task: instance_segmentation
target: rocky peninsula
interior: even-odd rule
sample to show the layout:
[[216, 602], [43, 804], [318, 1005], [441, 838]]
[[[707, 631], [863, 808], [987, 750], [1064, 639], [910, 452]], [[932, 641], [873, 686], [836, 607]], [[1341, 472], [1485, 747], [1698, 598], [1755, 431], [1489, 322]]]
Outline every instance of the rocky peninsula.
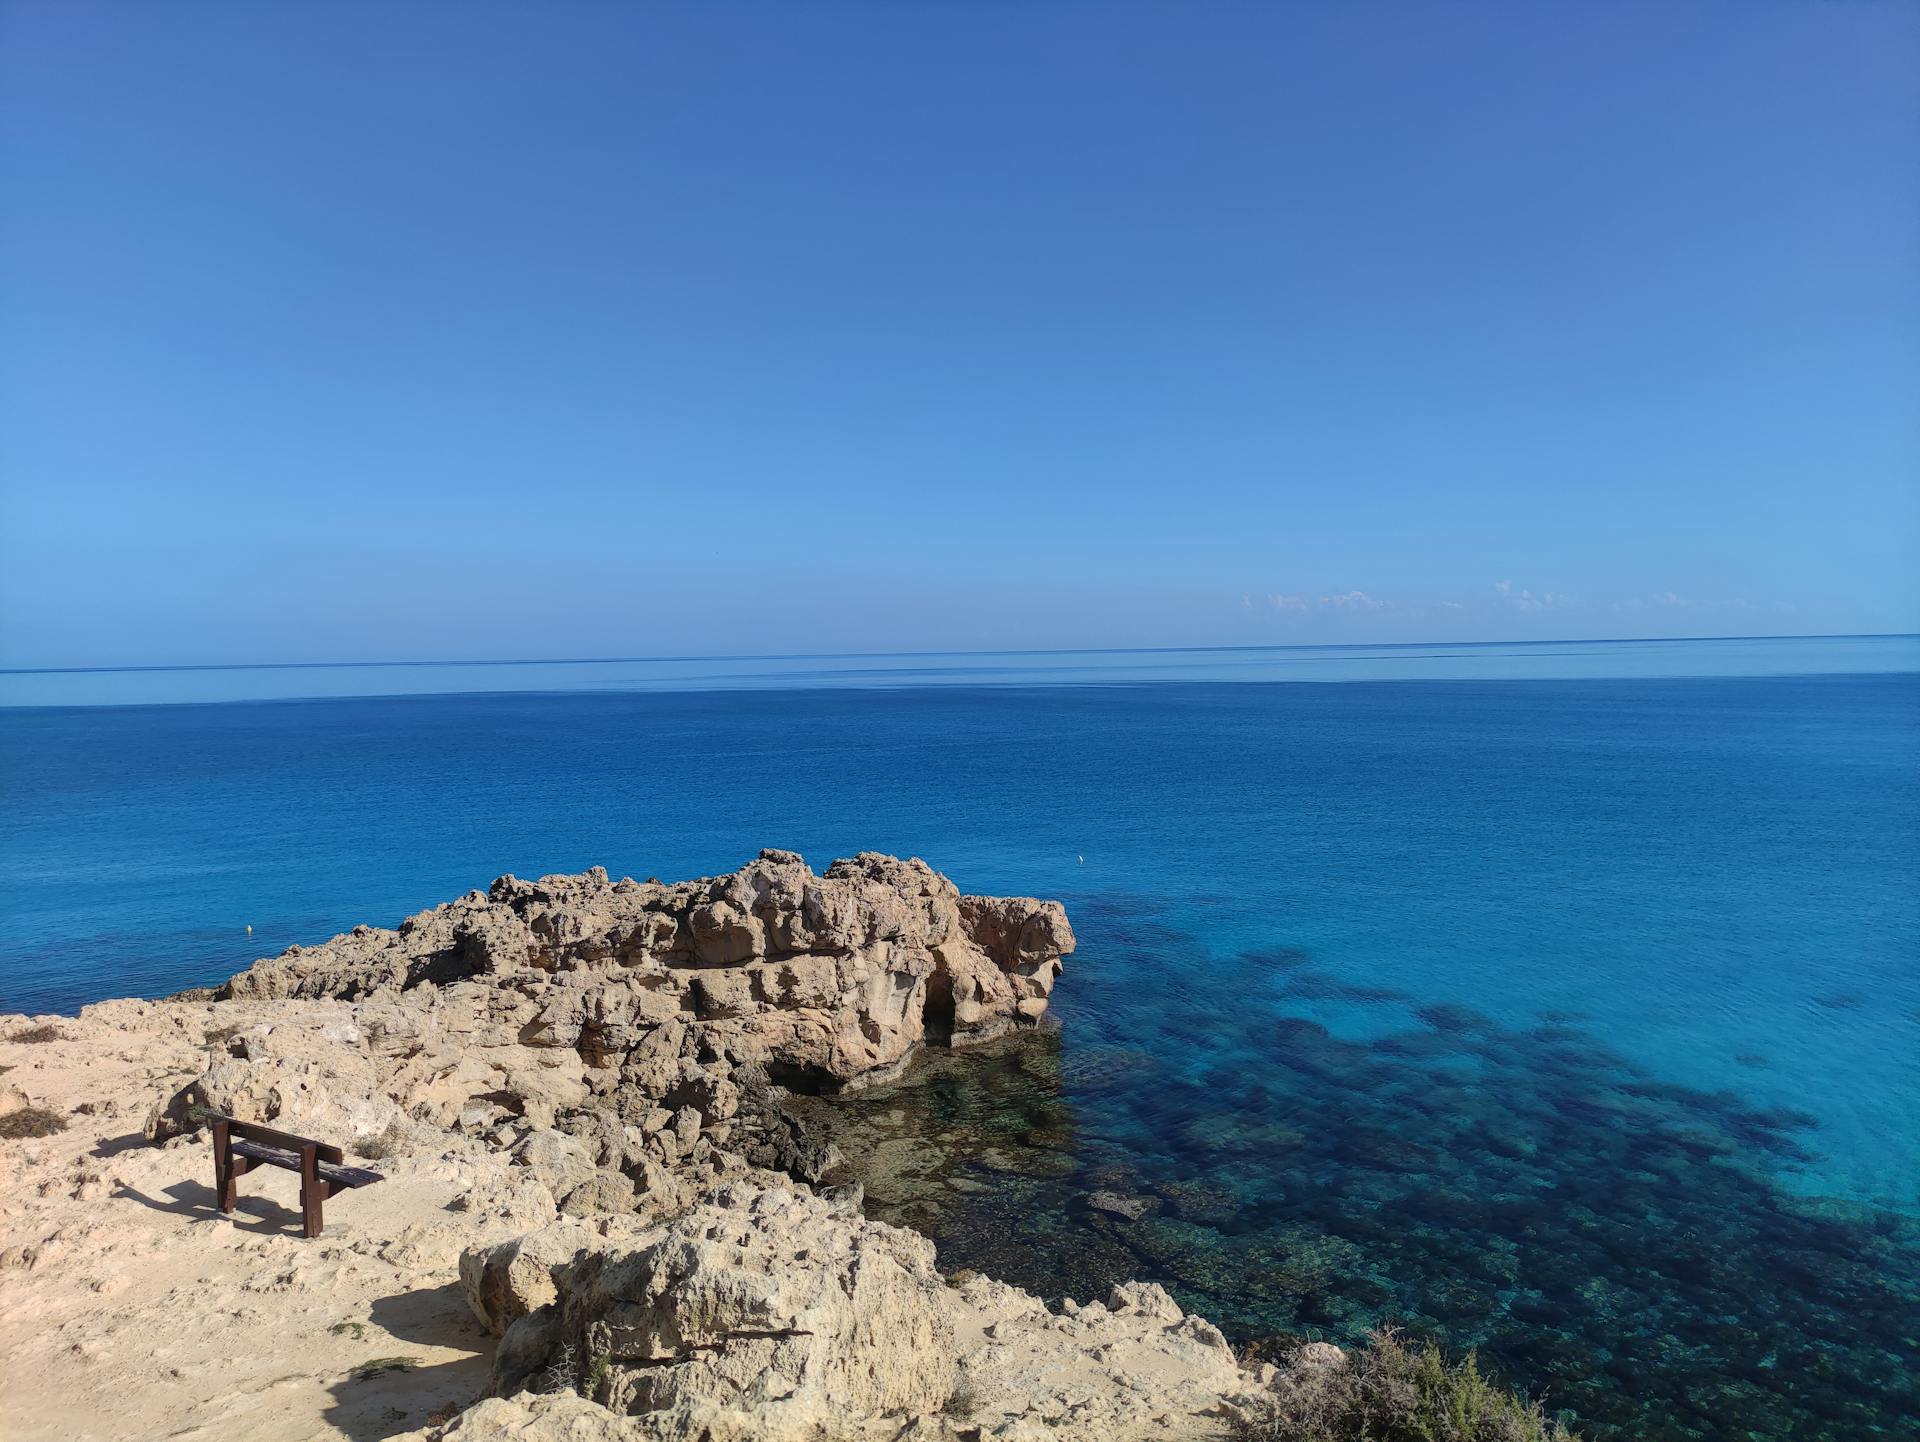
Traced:
[[[1040, 1024], [1075, 937], [1058, 902], [966, 895], [923, 862], [865, 853], [814, 873], [796, 853], [770, 850], [732, 874], [673, 884], [586, 874], [497, 882], [386, 929], [366, 927], [259, 962], [218, 988], [160, 1001], [105, 1001], [72, 1018], [0, 1017], [0, 1404], [13, 1438], [491, 1439], [752, 1439], [1205, 1438], [1258, 1423], [1350, 1366], [1340, 1349], [1311, 1343], [1275, 1364], [1241, 1362], [1218, 1330], [1152, 1285], [1130, 1284], [1095, 1302], [1044, 1301], [979, 1275], [942, 1275], [930, 1241], [862, 1217], [858, 1189], [818, 1187], [834, 1157], [783, 1102], [793, 1092], [832, 1093], [893, 1076], [924, 1046], [960, 1047]], [[324, 1234], [307, 1242], [287, 1222], [298, 1178], [272, 1169], [248, 1174], [233, 1218], [217, 1215], [201, 1118], [210, 1110], [338, 1143], [386, 1179], [329, 1203]]]

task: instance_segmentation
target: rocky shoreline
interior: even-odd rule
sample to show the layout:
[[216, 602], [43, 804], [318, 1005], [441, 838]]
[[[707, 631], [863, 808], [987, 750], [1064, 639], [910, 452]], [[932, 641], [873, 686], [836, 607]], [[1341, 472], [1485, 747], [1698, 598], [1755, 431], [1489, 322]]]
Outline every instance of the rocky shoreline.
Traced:
[[[930, 1241], [862, 1216], [858, 1188], [815, 1189], [836, 1158], [784, 1101], [792, 1091], [829, 1094], [894, 1075], [924, 1046], [961, 1047], [1040, 1025], [1074, 935], [1058, 902], [966, 895], [922, 862], [864, 853], [815, 873], [794, 852], [768, 851], [733, 874], [673, 884], [585, 874], [498, 882], [385, 930], [367, 927], [257, 963], [219, 988], [157, 1002], [107, 1001], [70, 1018], [0, 1018], [0, 1114], [54, 1119], [19, 1131], [0, 1189], [0, 1345], [13, 1361], [0, 1400], [21, 1436], [404, 1437], [412, 1439], [897, 1439], [1219, 1437], [1347, 1366], [1339, 1348], [1309, 1344], [1275, 1363], [1241, 1363], [1218, 1330], [1149, 1284], [1058, 1307], [980, 1275], [942, 1276]], [[252, 1173], [236, 1220], [216, 1216], [196, 1116], [205, 1108], [338, 1142], [388, 1177], [329, 1206], [325, 1234], [309, 1243], [278, 1227], [291, 1177]]]

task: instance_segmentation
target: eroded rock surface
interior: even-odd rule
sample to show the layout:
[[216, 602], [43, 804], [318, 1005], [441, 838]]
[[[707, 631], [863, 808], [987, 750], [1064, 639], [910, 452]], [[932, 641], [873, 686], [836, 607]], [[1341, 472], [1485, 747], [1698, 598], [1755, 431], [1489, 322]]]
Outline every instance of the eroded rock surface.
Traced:
[[650, 1232], [593, 1250], [555, 1272], [558, 1297], [548, 1309], [530, 1311], [496, 1369], [496, 1390], [509, 1395], [532, 1385], [565, 1383], [618, 1415], [665, 1414], [697, 1435], [696, 1420], [717, 1411], [750, 1413], [766, 1438], [814, 1436], [830, 1417], [911, 1416], [940, 1412], [951, 1394], [956, 1361], [954, 1312], [930, 1242], [915, 1234], [865, 1221], [855, 1211], [801, 1191], [736, 1183]]
[[320, 945], [261, 960], [204, 1000], [209, 1068], [148, 1116], [148, 1138], [176, 1136], [209, 1110], [361, 1144], [420, 1125], [453, 1129], [503, 1148], [568, 1217], [634, 1213], [650, 1219], [687, 1204], [701, 1188], [754, 1169], [817, 1180], [832, 1157], [780, 1103], [779, 1083], [829, 1091], [898, 1068], [922, 1043], [972, 1043], [1038, 1020], [1074, 937], [1058, 902], [967, 896], [922, 862], [865, 853], [815, 874], [796, 853], [769, 850], [734, 874], [669, 885], [610, 879], [603, 870], [526, 882], [510, 877], [385, 930], [362, 926]]
[[965, 1044], [1038, 1019], [1074, 938], [1058, 902], [960, 895], [953, 883], [922, 862], [869, 853], [837, 861], [817, 876], [795, 852], [769, 850], [730, 875], [672, 884], [610, 879], [603, 869], [531, 882], [503, 876], [489, 888], [411, 917], [394, 930], [359, 927], [326, 943], [258, 962], [219, 991], [221, 999], [358, 999], [384, 993], [405, 996], [431, 984], [446, 1003], [491, 1026], [508, 1026], [524, 1046], [575, 1050], [589, 1068], [640, 1066], [689, 1051], [737, 1063], [759, 1063], [778, 1081], [830, 1088], [899, 1063], [924, 1039]]
[[[1159, 1286], [1117, 1287], [1106, 1303], [1067, 1304], [1059, 1315], [1020, 1290], [977, 1276], [951, 1286], [936, 1272], [933, 1245], [917, 1234], [863, 1219], [856, 1208], [792, 1188], [737, 1181], [654, 1229], [613, 1241], [556, 1228], [468, 1255], [461, 1270], [488, 1321], [513, 1316], [496, 1357], [493, 1388], [501, 1400], [476, 1408], [462, 1424], [472, 1436], [577, 1436], [581, 1438], [764, 1438], [771, 1442], [812, 1442], [839, 1437], [1126, 1439], [1220, 1436], [1234, 1411], [1272, 1393], [1273, 1367], [1242, 1368], [1217, 1328], [1185, 1314]], [[598, 1413], [556, 1400], [564, 1394], [598, 1403]]]

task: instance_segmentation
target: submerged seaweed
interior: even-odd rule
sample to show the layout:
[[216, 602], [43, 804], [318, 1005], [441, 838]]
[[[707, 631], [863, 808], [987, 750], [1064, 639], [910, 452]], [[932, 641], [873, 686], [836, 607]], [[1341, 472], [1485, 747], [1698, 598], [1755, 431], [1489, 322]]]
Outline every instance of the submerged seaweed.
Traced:
[[[1517, 1031], [1463, 1005], [1427, 1003], [1377, 1041], [1342, 1040], [1316, 1021], [1243, 1004], [1262, 976], [1282, 1008], [1300, 1000], [1291, 949], [1275, 946], [1221, 965], [1218, 992], [1161, 999], [1154, 1041], [1187, 1037], [1183, 1054], [1081, 1044], [1074, 1028], [964, 1057], [935, 1057], [892, 1088], [842, 1099], [819, 1113], [866, 1181], [871, 1212], [934, 1236], [946, 1266], [976, 1268], [1049, 1296], [1090, 1297], [1132, 1276], [1161, 1281], [1241, 1342], [1308, 1335], [1352, 1343], [1389, 1324], [1460, 1354], [1472, 1348], [1499, 1379], [1544, 1399], [1592, 1439], [1854, 1439], [1913, 1437], [1920, 1408], [1920, 1226], [1903, 1214], [1795, 1196], [1778, 1175], [1811, 1156], [1812, 1115], [1647, 1076], [1562, 1013]], [[1083, 957], [1109, 945], [1142, 946], [1143, 929], [1116, 911], [1082, 921]], [[1156, 922], [1154, 943], [1192, 948], [1199, 944]]]

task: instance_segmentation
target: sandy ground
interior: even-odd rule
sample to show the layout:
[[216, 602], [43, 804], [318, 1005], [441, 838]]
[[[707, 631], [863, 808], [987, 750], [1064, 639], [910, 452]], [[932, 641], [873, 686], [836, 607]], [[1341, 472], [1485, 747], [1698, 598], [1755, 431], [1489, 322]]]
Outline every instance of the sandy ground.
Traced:
[[[192, 1079], [206, 1059], [182, 1038], [132, 1038], [80, 1022], [56, 1022], [69, 1039], [44, 1043], [11, 1043], [24, 1019], [0, 1018], [0, 1084], [66, 1117], [69, 1130], [46, 1139], [0, 1141], [0, 1438], [12, 1442], [81, 1442], [85, 1439], [383, 1439], [475, 1400], [484, 1390], [493, 1343], [470, 1314], [457, 1282], [458, 1231], [445, 1207], [464, 1184], [454, 1168], [398, 1164], [387, 1181], [328, 1200], [324, 1236], [308, 1242], [299, 1234], [298, 1176], [267, 1167], [241, 1178], [239, 1210], [229, 1219], [215, 1211], [210, 1148], [204, 1139], [149, 1146], [140, 1135], [148, 1104]], [[356, 1380], [354, 1367], [391, 1356], [413, 1359], [414, 1368]]]

